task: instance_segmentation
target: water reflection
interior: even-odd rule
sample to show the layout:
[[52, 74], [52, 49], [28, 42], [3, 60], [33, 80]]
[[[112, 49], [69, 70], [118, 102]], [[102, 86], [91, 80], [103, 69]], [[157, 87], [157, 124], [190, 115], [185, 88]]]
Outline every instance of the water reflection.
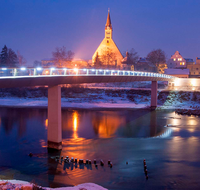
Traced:
[[[123, 111], [101, 111], [79, 110], [62, 110], [62, 119], [63, 139], [69, 139], [73, 140], [77, 142], [85, 139], [102, 138], [125, 137], [151, 137], [156, 136], [163, 132], [165, 123], [157, 125], [158, 118], [157, 117], [157, 112], [154, 111], [142, 110], [139, 112], [134, 110], [130, 111], [125, 110]], [[27, 128], [33, 126], [31, 127], [35, 129], [33, 133], [39, 132], [44, 137], [39, 140], [43, 139], [46, 140], [46, 132], [43, 134], [39, 131], [47, 131], [48, 126], [47, 109], [18, 109], [4, 108], [0, 110], [1, 119], [0, 120], [0, 125], [5, 132], [6, 135], [10, 135], [17, 128], [18, 137], [24, 136], [27, 132]], [[193, 120], [187, 122], [193, 122], [194, 125], [196, 122], [193, 118]]]
[[74, 111], [73, 114], [72, 118], [73, 116], [73, 138], [76, 139], [78, 138], [77, 127], [78, 129], [78, 111]]
[[[179, 116], [175, 116], [174, 112], [170, 111], [130, 110], [111, 111], [87, 110], [62, 110], [63, 148], [62, 152], [51, 153], [47, 151], [46, 147], [48, 122], [46, 109], [14, 109], [0, 108], [1, 121], [0, 130], [0, 166], [7, 166], [15, 171], [13, 177], [30, 181], [34, 179], [39, 185], [55, 187], [71, 185], [75, 185], [86, 182], [93, 182], [109, 188], [110, 182], [119, 189], [126, 188], [130, 183], [130, 190], [133, 181], [136, 180], [136, 188], [138, 184], [138, 180], [143, 181], [145, 177], [140, 175], [142, 159], [152, 160], [149, 163], [153, 171], [151, 174], [152, 178], [159, 179], [154, 183], [167, 184], [162, 181], [175, 172], [180, 176], [182, 171], [183, 165], [179, 167], [177, 163], [173, 164], [174, 160], [181, 160], [186, 159], [190, 161], [199, 158], [199, 144], [200, 128], [198, 125], [200, 118], [196, 117]], [[109, 159], [113, 161], [114, 165], [112, 169], [106, 166], [97, 168], [93, 165], [65, 164], [61, 161], [57, 162], [50, 157], [60, 155], [82, 159], [102, 159], [106, 162]], [[175, 127], [164, 128], [165, 124], [176, 124]], [[27, 155], [31, 152], [35, 153], [31, 159]], [[144, 139], [139, 137], [155, 137], [160, 136], [159, 138], [150, 138]], [[127, 183], [127, 176], [131, 176], [129, 183]], [[166, 167], [163, 163], [163, 158], [167, 162]], [[124, 164], [126, 160], [130, 161], [128, 165]], [[199, 169], [195, 174], [198, 178]], [[169, 132], [173, 128], [173, 135]], [[168, 178], [166, 182], [173, 180]], [[169, 134], [171, 138], [166, 138]], [[36, 152], [39, 157], [35, 156]], [[188, 173], [192, 171], [188, 169]], [[164, 136], [159, 135], [164, 134]]]
[[44, 126], [45, 124], [45, 129], [49, 128], [48, 127], [48, 119], [45, 119]]
[[125, 123], [125, 119], [124, 117], [120, 117], [118, 111], [117, 113], [115, 112], [103, 111], [101, 112], [93, 113], [92, 118], [92, 124], [95, 134], [100, 138], [110, 138], [115, 136], [116, 132], [119, 127], [120, 126]]

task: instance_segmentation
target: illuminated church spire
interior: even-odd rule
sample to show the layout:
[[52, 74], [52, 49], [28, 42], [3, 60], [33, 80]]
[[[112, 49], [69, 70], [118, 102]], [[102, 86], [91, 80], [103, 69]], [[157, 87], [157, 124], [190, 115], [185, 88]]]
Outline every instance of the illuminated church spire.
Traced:
[[[96, 50], [92, 57], [92, 62], [95, 63], [97, 58], [100, 58], [100, 59], [103, 63], [103, 65], [108, 65], [108, 64], [116, 67], [120, 67], [121, 66], [121, 62], [123, 58], [122, 54], [121, 53], [118, 48], [114, 42], [112, 38], [112, 27], [110, 15], [110, 11], [108, 8], [108, 13], [105, 28], [105, 37], [100, 44]], [[112, 58], [107, 59], [109, 54], [110, 56], [111, 54], [114, 55]], [[101, 57], [106, 57], [106, 59], [104, 59]]]
[[110, 9], [108, 9], [108, 13], [107, 20], [105, 28], [106, 29], [109, 27], [111, 30], [112, 28], [110, 16]]
[[107, 21], [105, 27], [105, 38], [107, 39], [111, 39], [112, 37], [112, 26], [110, 16], [110, 11], [108, 8], [108, 12]]

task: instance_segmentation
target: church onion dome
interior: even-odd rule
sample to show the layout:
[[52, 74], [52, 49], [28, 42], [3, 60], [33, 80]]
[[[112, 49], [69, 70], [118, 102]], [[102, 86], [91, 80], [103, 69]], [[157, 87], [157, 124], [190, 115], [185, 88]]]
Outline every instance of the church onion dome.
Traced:
[[112, 26], [110, 16], [110, 11], [108, 9], [108, 11], [107, 21], [105, 27], [107, 30], [108, 26], [111, 30], [112, 28]]

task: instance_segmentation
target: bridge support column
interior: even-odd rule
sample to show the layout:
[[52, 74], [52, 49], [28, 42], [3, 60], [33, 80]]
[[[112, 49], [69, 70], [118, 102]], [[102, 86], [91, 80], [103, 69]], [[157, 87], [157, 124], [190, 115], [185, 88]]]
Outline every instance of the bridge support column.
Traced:
[[157, 81], [152, 81], [151, 88], [151, 108], [154, 109], [157, 107], [157, 88], [158, 84], [157, 86]]
[[48, 127], [47, 131], [48, 135], [48, 148], [50, 148], [60, 150], [62, 149], [62, 134], [61, 115], [61, 87], [57, 85], [58, 86], [52, 86], [48, 87]]

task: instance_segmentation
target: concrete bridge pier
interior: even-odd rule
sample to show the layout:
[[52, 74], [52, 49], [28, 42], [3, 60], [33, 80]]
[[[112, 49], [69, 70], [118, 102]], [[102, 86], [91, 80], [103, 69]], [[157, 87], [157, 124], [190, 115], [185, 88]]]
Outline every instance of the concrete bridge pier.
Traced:
[[158, 86], [157, 81], [152, 81], [151, 88], [151, 108], [154, 109], [157, 107], [157, 88]]
[[61, 115], [61, 87], [57, 85], [55, 86], [49, 86], [48, 89], [48, 127], [47, 131], [48, 135], [47, 139], [48, 141], [48, 148], [60, 150], [62, 149], [62, 134]]

